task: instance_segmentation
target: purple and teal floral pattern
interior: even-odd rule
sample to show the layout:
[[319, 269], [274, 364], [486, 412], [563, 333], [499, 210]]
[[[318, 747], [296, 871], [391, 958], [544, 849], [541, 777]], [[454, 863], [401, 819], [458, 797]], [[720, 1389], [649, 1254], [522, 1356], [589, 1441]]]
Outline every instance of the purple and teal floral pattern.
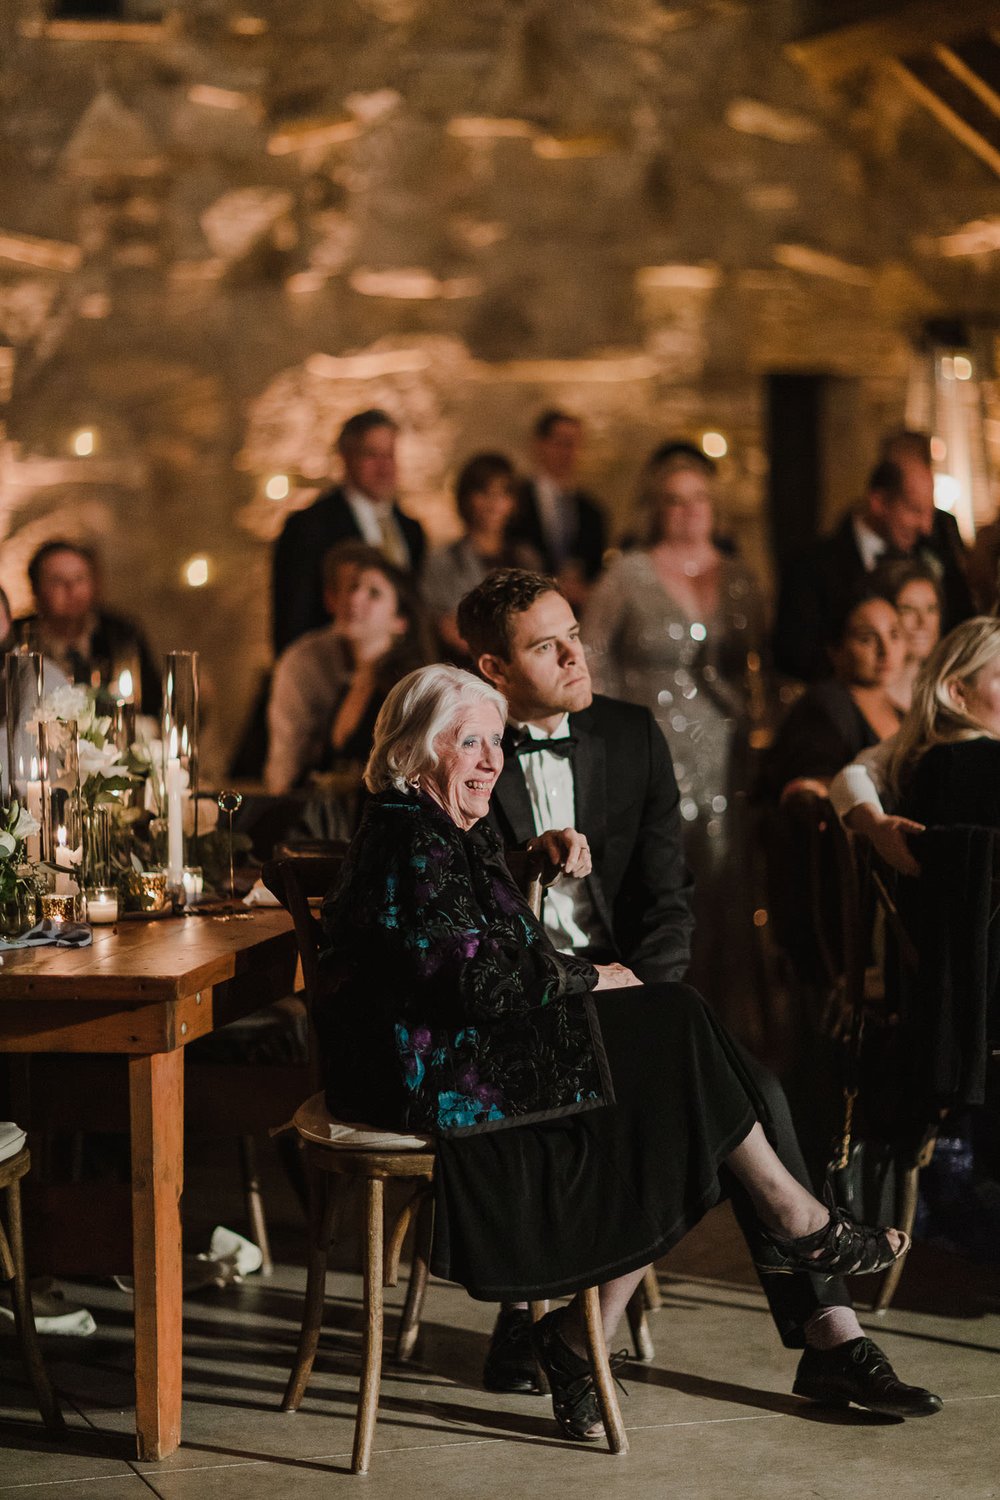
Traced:
[[590, 995], [597, 973], [586, 961], [557, 953], [514, 885], [493, 832], [484, 826], [464, 833], [430, 799], [385, 794], [370, 803], [338, 884], [324, 902], [323, 993], [314, 1017], [321, 1040], [330, 1108], [341, 1117], [433, 1133], [480, 1131], [600, 1106], [612, 1099]]

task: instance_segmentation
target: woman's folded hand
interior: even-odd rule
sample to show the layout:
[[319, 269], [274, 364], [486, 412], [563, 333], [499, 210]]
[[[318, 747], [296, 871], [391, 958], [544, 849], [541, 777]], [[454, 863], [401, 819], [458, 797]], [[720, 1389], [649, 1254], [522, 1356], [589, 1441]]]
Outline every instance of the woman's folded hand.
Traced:
[[627, 967], [618, 963], [595, 965], [599, 976], [596, 987], [597, 991], [641, 985], [642, 981]]

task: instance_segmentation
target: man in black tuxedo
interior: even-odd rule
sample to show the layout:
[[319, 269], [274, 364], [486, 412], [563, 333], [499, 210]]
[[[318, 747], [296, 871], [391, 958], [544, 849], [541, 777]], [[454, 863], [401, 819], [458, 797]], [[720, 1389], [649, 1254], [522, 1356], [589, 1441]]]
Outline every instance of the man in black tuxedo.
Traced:
[[[507, 848], [540, 848], [561, 873], [546, 895], [543, 919], [556, 947], [581, 953], [596, 962], [619, 964], [641, 982], [681, 981], [688, 965], [692, 924], [691, 885], [682, 850], [679, 795], [667, 744], [647, 709], [594, 694], [576, 617], [553, 579], [519, 570], [496, 571], [459, 603], [458, 626], [482, 675], [508, 698], [508, 720], [504, 741], [505, 763], [493, 793], [490, 820]], [[794, 1384], [795, 1393], [826, 1402], [855, 1403], [899, 1417], [937, 1412], [942, 1402], [928, 1391], [899, 1382], [881, 1350], [863, 1336], [843, 1281], [802, 1274], [761, 1278], [778, 1331], [787, 1347], [804, 1349]], [[533, 1374], [525, 1338], [527, 1312], [504, 1307], [498, 1319], [483, 1377], [489, 1390], [530, 1390]], [[798, 1180], [812, 1188], [778, 1080], [741, 1049], [743, 1060], [767, 1106], [779, 1157]], [[735, 1186], [730, 1199], [751, 1251], [760, 1227], [748, 1198]]]
[[832, 534], [820, 540], [787, 567], [780, 584], [773, 643], [774, 661], [779, 670], [809, 683], [831, 675], [827, 648], [832, 625], [864, 589], [867, 577], [881, 561], [908, 557], [925, 564], [937, 577], [943, 596], [942, 628], [945, 632], [976, 612], [966, 573], [965, 552], [954, 517], [935, 507], [929, 440], [921, 433], [903, 431], [890, 435], [882, 446], [882, 457], [870, 476], [862, 506], [844, 518]]
[[532, 431], [534, 474], [517, 488], [519, 508], [511, 530], [513, 538], [531, 546], [538, 555], [546, 572], [558, 577], [568, 596], [578, 607], [584, 602], [587, 590], [600, 571], [607, 544], [607, 528], [602, 508], [595, 498], [577, 486], [576, 477], [583, 434], [581, 420], [565, 412], [553, 409], [541, 413]]
[[418, 572], [427, 546], [421, 524], [404, 514], [395, 500], [397, 480], [396, 455], [397, 424], [387, 412], [372, 408], [346, 420], [336, 444], [345, 470], [342, 483], [323, 492], [310, 507], [290, 515], [276, 544], [273, 562], [273, 636], [276, 655], [307, 631], [325, 626], [329, 620], [323, 602], [323, 557], [334, 545], [347, 540], [360, 540], [379, 549], [390, 562], [409, 571]]

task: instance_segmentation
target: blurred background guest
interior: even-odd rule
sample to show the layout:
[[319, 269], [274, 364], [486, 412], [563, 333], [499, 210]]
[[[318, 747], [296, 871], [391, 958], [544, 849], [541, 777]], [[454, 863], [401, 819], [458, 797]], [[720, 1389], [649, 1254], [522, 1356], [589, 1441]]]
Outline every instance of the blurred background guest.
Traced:
[[375, 718], [387, 691], [401, 676], [434, 658], [433, 641], [426, 614], [411, 577], [387, 561], [377, 550], [360, 543], [345, 543], [331, 550], [323, 561], [324, 599], [330, 618], [325, 628], [305, 633], [281, 655], [274, 670], [268, 712], [269, 746], [264, 778], [269, 793], [283, 793], [303, 783], [311, 773], [331, 770], [339, 765], [363, 765], [369, 754]]
[[290, 514], [276, 544], [273, 561], [273, 635], [276, 654], [308, 630], [322, 628], [326, 622], [322, 560], [331, 547], [344, 540], [363, 541], [377, 548], [394, 565], [409, 572], [420, 569], [426, 545], [422, 526], [401, 510], [396, 499], [397, 481], [396, 446], [399, 426], [387, 412], [373, 408], [354, 415], [343, 424], [336, 447], [343, 467], [343, 481], [322, 493], [308, 508]]
[[456, 482], [456, 506], [466, 529], [459, 539], [429, 555], [422, 576], [422, 593], [446, 649], [458, 662], [467, 663], [468, 652], [456, 626], [456, 609], [461, 598], [477, 586], [493, 569], [506, 567], [537, 568], [541, 559], [527, 542], [513, 540], [510, 533], [517, 506], [514, 467], [506, 457], [493, 451], [475, 454], [464, 464]]
[[106, 698], [132, 700], [145, 714], [158, 714], [161, 700], [161, 677], [140, 627], [128, 618], [104, 609], [100, 604], [98, 567], [95, 553], [89, 547], [66, 540], [51, 540], [39, 547], [29, 562], [28, 573], [35, 600], [35, 612], [18, 620], [14, 627], [20, 643], [40, 652], [63, 672], [69, 681], [99, 689]]
[[615, 558], [594, 588], [584, 618], [584, 638], [589, 645], [597, 690], [650, 708], [668, 741], [679, 786], [687, 856], [696, 881], [696, 939], [692, 978], [713, 999], [725, 980], [706, 972], [705, 964], [718, 961], [724, 928], [746, 916], [741, 898], [733, 899], [734, 852], [745, 836], [735, 802], [748, 784], [749, 654], [759, 651], [763, 633], [762, 603], [756, 580], [741, 560], [722, 554], [715, 543], [714, 469], [702, 456], [669, 448], [665, 460], [657, 449], [646, 468], [639, 493], [635, 531], [638, 547]]
[[607, 527], [601, 503], [577, 485], [577, 476], [584, 429], [579, 418], [556, 408], [541, 413], [534, 425], [532, 446], [533, 474], [520, 487], [518, 494], [519, 508], [514, 528], [515, 539], [527, 543], [536, 553], [543, 571], [556, 577], [567, 598], [577, 609], [585, 602], [589, 588], [601, 570], [607, 539]]
[[760, 787], [772, 801], [807, 791], [825, 797], [832, 778], [863, 750], [896, 733], [902, 716], [890, 695], [890, 685], [900, 677], [906, 650], [898, 613], [890, 599], [869, 591], [850, 604], [832, 627], [827, 649], [833, 677], [811, 686], [791, 707], [766, 755]]
[[896, 606], [904, 646], [903, 663], [898, 678], [889, 684], [889, 695], [894, 705], [903, 713], [910, 707], [915, 682], [920, 669], [935, 647], [941, 635], [942, 601], [940, 586], [937, 576], [921, 562], [911, 562], [903, 560], [881, 564], [871, 576], [871, 588], [887, 598]]
[[884, 440], [881, 458], [870, 476], [861, 506], [845, 517], [834, 531], [791, 562], [780, 582], [773, 648], [775, 665], [788, 675], [811, 683], [829, 675], [831, 669], [825, 646], [832, 625], [880, 562], [904, 559], [922, 563], [937, 578], [943, 602], [943, 628], [948, 629], [973, 613], [973, 602], [966, 574], [964, 550], [954, 518], [935, 508], [929, 440], [921, 433], [899, 432]]

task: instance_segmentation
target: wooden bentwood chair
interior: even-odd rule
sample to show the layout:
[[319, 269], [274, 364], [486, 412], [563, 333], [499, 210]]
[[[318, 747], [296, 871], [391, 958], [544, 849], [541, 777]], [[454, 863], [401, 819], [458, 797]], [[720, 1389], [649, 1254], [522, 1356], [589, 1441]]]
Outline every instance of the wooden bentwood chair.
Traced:
[[[363, 1241], [363, 1309], [362, 1364], [351, 1471], [363, 1474], [369, 1471], [379, 1395], [383, 1344], [383, 1287], [396, 1285], [403, 1242], [412, 1222], [415, 1230], [412, 1270], [395, 1348], [396, 1361], [405, 1362], [413, 1355], [427, 1283], [433, 1224], [432, 1183], [435, 1159], [432, 1139], [339, 1122], [328, 1115], [322, 1091], [307, 1099], [291, 1121], [303, 1142], [315, 1187], [310, 1217], [307, 1283], [297, 1356], [282, 1402], [282, 1411], [295, 1412], [304, 1394], [317, 1350], [324, 1308], [326, 1271], [337, 1201], [333, 1179], [346, 1176], [365, 1183], [365, 1225]], [[309, 899], [326, 893], [340, 869], [341, 858], [302, 857], [272, 861], [264, 866], [263, 881], [285, 906], [294, 921], [308, 1007], [318, 993], [320, 924], [310, 909]], [[597, 1286], [583, 1292], [588, 1348], [600, 1411], [611, 1453], [627, 1453], [628, 1446], [604, 1338]], [[384, 1190], [386, 1181], [412, 1180], [415, 1189], [386, 1241], [384, 1226]], [[532, 1304], [533, 1317], [540, 1316], [546, 1304]], [[534, 880], [536, 903], [540, 898], [540, 882]]]
[[51, 1388], [39, 1348], [25, 1266], [20, 1195], [20, 1182], [30, 1169], [30, 1153], [27, 1147], [14, 1141], [14, 1153], [6, 1156], [0, 1148], [0, 1189], [4, 1210], [0, 1223], [0, 1279], [12, 1283], [12, 1309], [23, 1360], [44, 1424], [50, 1431], [61, 1432], [64, 1428], [64, 1420]]

